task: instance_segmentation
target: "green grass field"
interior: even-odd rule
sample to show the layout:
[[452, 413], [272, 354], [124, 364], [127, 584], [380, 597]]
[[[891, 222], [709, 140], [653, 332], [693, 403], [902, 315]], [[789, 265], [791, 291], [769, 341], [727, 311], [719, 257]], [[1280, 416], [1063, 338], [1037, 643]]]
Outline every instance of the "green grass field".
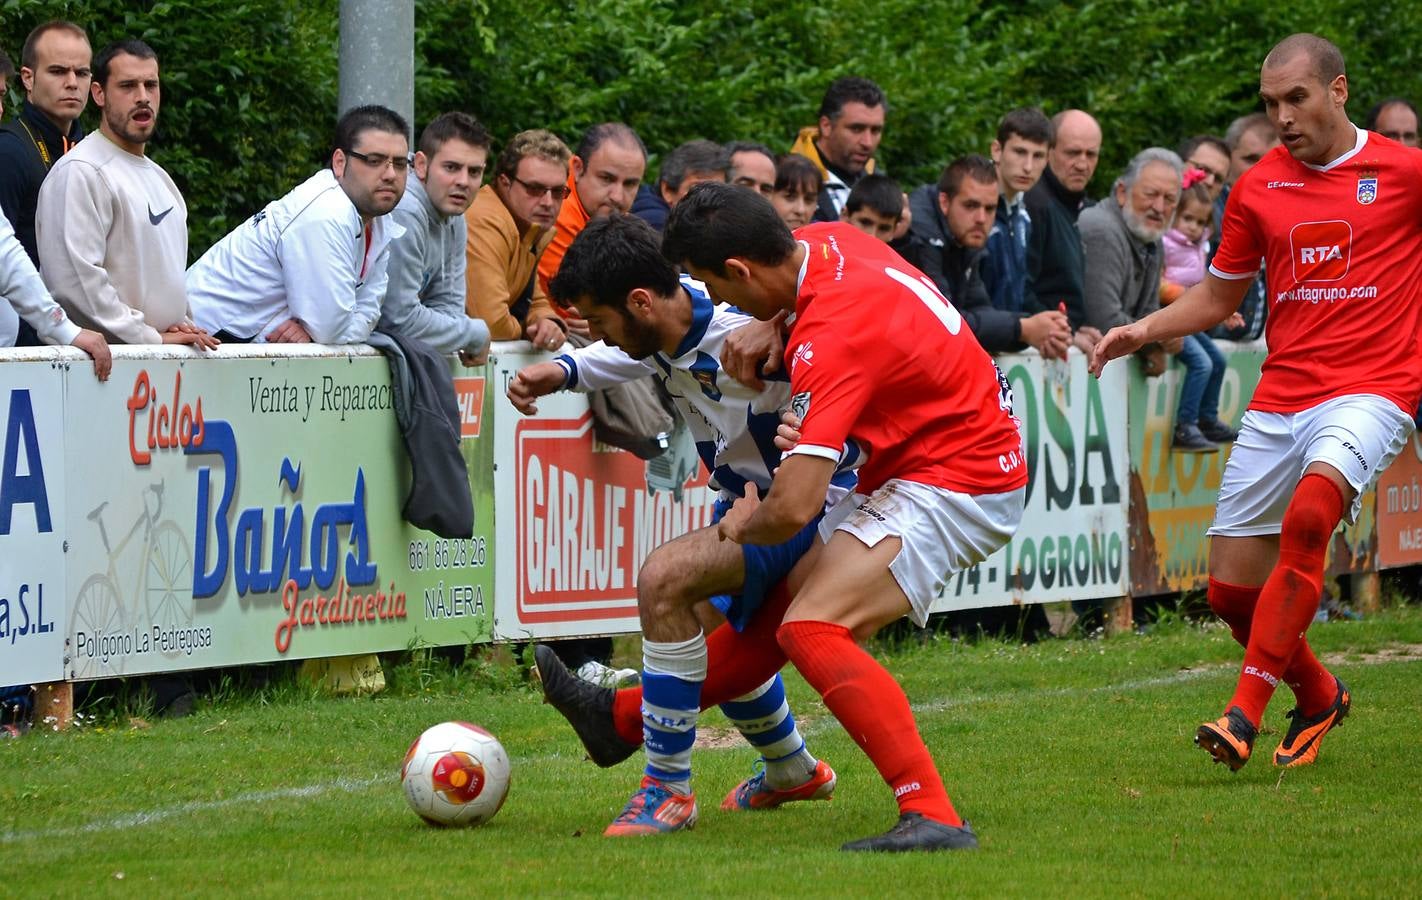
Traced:
[[[1327, 741], [1318, 765], [1283, 775], [1268, 763], [1289, 706], [1287, 690], [1276, 699], [1250, 766], [1233, 775], [1190, 743], [1197, 722], [1219, 714], [1241, 656], [1223, 628], [1170, 624], [1147, 636], [1013, 645], [940, 641], [881, 652], [904, 685], [957, 806], [974, 824], [983, 846], [979, 852], [888, 857], [842, 854], [839, 843], [884, 830], [895, 820], [894, 802], [871, 766], [796, 674], [787, 676], [793, 704], [814, 751], [835, 766], [840, 778], [835, 800], [762, 813], [721, 813], [719, 799], [751, 770], [751, 753], [735, 742], [698, 752], [696, 781], [702, 814], [696, 831], [664, 838], [607, 840], [600, 833], [638, 782], [637, 757], [613, 771], [592, 766], [559, 716], [505, 668], [474, 662], [457, 671], [406, 666], [391, 672], [392, 690], [374, 699], [313, 698], [292, 682], [261, 692], [232, 692], [179, 721], [130, 722], [126, 714], [105, 713], [66, 733], [34, 734], [0, 747], [0, 895], [484, 896], [614, 895], [859, 896], [1407, 896], [1418, 892], [1422, 822], [1416, 771], [1422, 688], [1422, 610], [1404, 607], [1358, 621], [1314, 626], [1310, 638], [1354, 691], [1353, 715]], [[406, 807], [395, 774], [405, 746], [426, 726], [445, 719], [469, 719], [495, 731], [513, 759], [513, 786], [506, 806], [487, 827], [438, 831], [421, 824]], [[709, 713], [705, 732], [722, 736], [723, 720]]]

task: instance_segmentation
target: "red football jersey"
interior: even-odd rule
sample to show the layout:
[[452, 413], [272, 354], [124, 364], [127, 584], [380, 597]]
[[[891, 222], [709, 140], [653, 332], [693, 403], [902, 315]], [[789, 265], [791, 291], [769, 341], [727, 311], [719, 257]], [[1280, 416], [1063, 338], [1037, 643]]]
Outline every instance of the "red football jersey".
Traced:
[[1412, 416], [1422, 388], [1422, 153], [1360, 129], [1354, 149], [1324, 167], [1297, 162], [1281, 144], [1238, 180], [1227, 202], [1220, 246], [1210, 270], [1220, 278], [1252, 278], [1264, 259], [1269, 309], [1265, 335], [1269, 349], [1250, 408], [1283, 413], [1299, 411], [1341, 395], [1368, 393], [1383, 396]]
[[818, 223], [794, 232], [809, 251], [800, 276], [796, 313], [786, 351], [794, 409], [803, 419], [801, 440], [794, 451], [836, 459], [847, 444], [868, 456], [859, 472], [859, 493], [871, 493], [892, 477], [971, 494], [1001, 493], [1024, 486], [1028, 480], [1017, 422], [1012, 413], [1008, 385], [959, 314], [928, 279], [882, 242], [841, 223]]

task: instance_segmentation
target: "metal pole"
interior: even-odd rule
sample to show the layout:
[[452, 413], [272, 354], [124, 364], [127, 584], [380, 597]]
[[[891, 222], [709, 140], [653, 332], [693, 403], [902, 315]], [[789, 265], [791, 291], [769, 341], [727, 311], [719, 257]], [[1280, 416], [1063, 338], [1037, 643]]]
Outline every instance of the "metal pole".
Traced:
[[341, 0], [339, 28], [339, 114], [359, 105], [376, 104], [388, 107], [401, 114], [414, 129], [414, 0]]

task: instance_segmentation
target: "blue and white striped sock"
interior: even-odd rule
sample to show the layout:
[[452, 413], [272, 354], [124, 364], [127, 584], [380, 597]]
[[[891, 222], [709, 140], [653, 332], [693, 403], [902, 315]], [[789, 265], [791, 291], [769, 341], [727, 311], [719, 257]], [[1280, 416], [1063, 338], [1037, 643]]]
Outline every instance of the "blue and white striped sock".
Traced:
[[642, 716], [647, 762], [645, 772], [674, 793], [690, 794], [691, 752], [695, 738], [701, 691], [707, 672], [707, 650], [704, 635], [699, 631], [694, 638], [681, 642], [665, 642], [643, 641]]
[[765, 762], [765, 781], [771, 788], [788, 789], [804, 783], [813, 775], [818, 761], [809, 752], [789, 709], [781, 676], [777, 674], [757, 689], [737, 699], [721, 704], [720, 709], [752, 746], [759, 750]]

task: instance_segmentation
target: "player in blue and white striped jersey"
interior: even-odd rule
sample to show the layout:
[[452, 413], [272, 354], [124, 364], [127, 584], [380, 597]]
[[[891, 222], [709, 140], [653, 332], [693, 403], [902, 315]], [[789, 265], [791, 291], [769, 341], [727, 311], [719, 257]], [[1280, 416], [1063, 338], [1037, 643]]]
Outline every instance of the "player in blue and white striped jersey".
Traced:
[[[785, 381], [769, 381], [761, 390], [745, 386], [723, 373], [719, 360], [727, 335], [754, 320], [731, 307], [715, 303], [700, 283], [682, 276], [660, 255], [657, 235], [638, 219], [616, 215], [590, 224], [573, 243], [549, 290], [562, 302], [577, 306], [600, 342], [519, 371], [508, 388], [508, 397], [521, 412], [536, 413], [536, 398], [563, 389], [593, 390], [652, 374], [660, 377], [680, 409], [721, 497], [716, 518], [752, 483], [761, 494], [769, 490], [780, 456], [773, 439], [791, 392]], [[637, 577], [645, 662], [639, 710], [648, 763], [642, 786], [605, 833], [609, 835], [661, 833], [694, 826], [697, 810], [690, 786], [690, 757], [709, 661], [703, 625], [714, 627], [704, 602], [710, 600], [738, 632], [747, 627], [774, 585], [787, 578], [817, 537], [814, 523], [783, 545], [767, 547], [722, 543], [714, 526], [679, 537], [652, 552]], [[722, 809], [762, 809], [794, 800], [829, 798], [834, 786], [834, 771], [808, 753], [784, 699], [784, 686], [776, 675], [750, 693], [723, 704], [721, 708], [762, 755], [766, 769], [742, 783], [723, 800]], [[553, 653], [535, 651], [547, 699], [569, 718], [595, 760], [608, 765], [635, 751], [626, 722], [606, 721], [604, 733], [589, 735], [589, 707], [606, 708], [608, 719], [616, 719], [611, 699], [545, 668], [558, 666]], [[856, 452], [849, 452], [835, 483], [839, 496], [853, 487]], [[621, 743], [627, 753], [607, 753], [608, 745]], [[776, 646], [772, 672], [784, 661]]]

